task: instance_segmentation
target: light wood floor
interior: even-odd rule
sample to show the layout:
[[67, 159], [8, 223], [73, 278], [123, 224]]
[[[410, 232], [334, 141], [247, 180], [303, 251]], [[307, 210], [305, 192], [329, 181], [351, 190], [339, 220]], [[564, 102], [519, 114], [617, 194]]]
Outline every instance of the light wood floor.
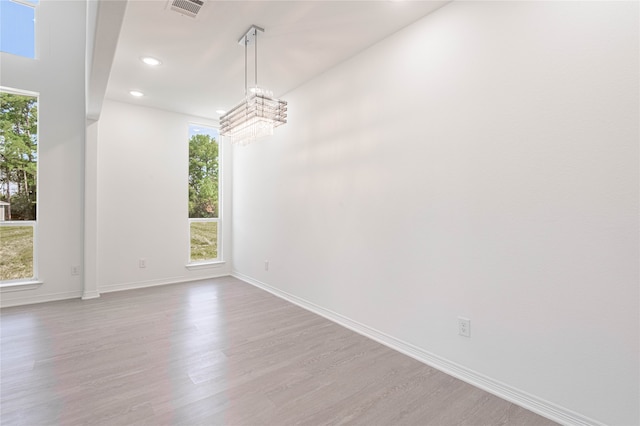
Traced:
[[231, 277], [206, 281], [106, 294], [89, 301], [73, 300], [2, 309], [1, 316], [1, 425], [79, 424], [138, 425], [172, 424], [177, 425], [328, 425], [347, 424], [374, 425], [550, 425], [555, 423], [471, 386]]

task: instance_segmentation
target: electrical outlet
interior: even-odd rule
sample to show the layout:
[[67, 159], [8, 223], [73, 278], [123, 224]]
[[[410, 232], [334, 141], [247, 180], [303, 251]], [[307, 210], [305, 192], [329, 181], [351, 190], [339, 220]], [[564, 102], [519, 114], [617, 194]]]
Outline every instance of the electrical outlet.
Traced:
[[80, 274], [80, 266], [78, 265], [72, 265], [71, 268], [71, 274], [72, 276], [76, 276]]
[[470, 319], [462, 317], [458, 317], [458, 334], [465, 337], [470, 337]]
[[267, 259], [264, 263], [264, 270], [267, 271], [269, 270], [269, 262]]
[[142, 258], [140, 258], [139, 261], [139, 268], [146, 268], [146, 259]]

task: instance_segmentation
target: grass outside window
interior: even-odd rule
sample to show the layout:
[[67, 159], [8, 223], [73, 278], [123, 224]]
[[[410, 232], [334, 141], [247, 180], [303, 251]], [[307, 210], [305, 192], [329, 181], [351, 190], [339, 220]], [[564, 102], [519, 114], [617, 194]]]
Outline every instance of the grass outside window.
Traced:
[[218, 222], [209, 222], [195, 221], [190, 223], [190, 245], [191, 251], [190, 262], [201, 262], [215, 260], [218, 258]]
[[25, 226], [15, 225], [17, 226], [0, 226], [0, 281], [27, 279], [33, 278], [34, 272], [33, 262], [34, 242], [34, 227], [29, 225]]

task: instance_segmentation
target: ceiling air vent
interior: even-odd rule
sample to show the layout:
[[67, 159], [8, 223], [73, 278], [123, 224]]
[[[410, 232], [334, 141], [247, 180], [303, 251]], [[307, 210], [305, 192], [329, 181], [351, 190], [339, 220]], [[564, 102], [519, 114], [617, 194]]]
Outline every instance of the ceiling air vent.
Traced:
[[170, 9], [179, 13], [185, 15], [195, 18], [203, 5], [205, 1], [199, 0], [169, 0]]

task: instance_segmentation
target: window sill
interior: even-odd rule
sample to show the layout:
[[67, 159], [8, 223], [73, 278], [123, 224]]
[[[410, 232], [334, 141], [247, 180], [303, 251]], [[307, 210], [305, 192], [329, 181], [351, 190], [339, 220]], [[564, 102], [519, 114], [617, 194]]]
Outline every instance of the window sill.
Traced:
[[187, 269], [192, 270], [206, 269], [213, 268], [217, 268], [225, 265], [227, 263], [224, 261], [212, 261], [208, 262], [200, 262], [188, 263], [186, 266]]
[[39, 288], [43, 283], [42, 281], [32, 280], [30, 281], [12, 282], [8, 283], [0, 284], [0, 292], [7, 292], [29, 290], [33, 290]]

